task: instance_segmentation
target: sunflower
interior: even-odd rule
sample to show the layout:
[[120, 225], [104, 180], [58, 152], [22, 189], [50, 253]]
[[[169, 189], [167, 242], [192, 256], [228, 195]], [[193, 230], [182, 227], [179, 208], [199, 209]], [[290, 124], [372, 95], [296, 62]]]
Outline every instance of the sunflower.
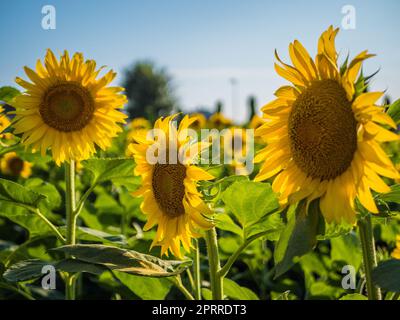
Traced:
[[400, 259], [400, 235], [397, 235], [396, 240], [396, 247], [392, 253], [391, 256], [396, 259]]
[[146, 134], [151, 128], [151, 123], [147, 119], [140, 117], [132, 120], [128, 126], [129, 130], [127, 137], [128, 142], [131, 142], [135, 140], [134, 137], [139, 134], [140, 135]]
[[222, 113], [223, 112], [217, 112], [213, 114], [212, 114], [208, 120], [209, 124], [209, 125], [211, 128], [215, 128], [220, 130], [227, 127], [231, 126], [233, 123], [230, 119], [226, 118]]
[[5, 154], [4, 155], [0, 160], [0, 165], [1, 173], [5, 175], [12, 176], [20, 176], [24, 178], [28, 178], [31, 174], [31, 170], [32, 164], [22, 159], [14, 152], [10, 152]]
[[5, 111], [3, 107], [3, 106], [0, 105], [0, 133], [2, 133], [10, 124], [10, 122], [8, 118], [4, 112]]
[[[187, 128], [196, 120], [186, 115], [177, 129], [173, 122], [176, 115], [156, 120], [154, 128], [161, 130], [166, 136], [167, 141], [176, 141], [177, 147], [171, 148], [169, 142], [163, 147], [155, 137], [135, 136], [136, 142], [128, 145], [134, 156], [136, 164], [134, 174], [142, 177], [142, 187], [133, 194], [137, 196], [143, 196], [144, 200], [141, 205], [141, 209], [148, 219], [143, 230], [148, 230], [158, 224], [157, 231], [152, 246], [161, 246], [161, 254], [168, 255], [168, 251], [178, 258], [182, 258], [181, 244], [186, 252], [190, 252], [191, 238], [199, 236], [199, 231], [211, 228], [213, 224], [204, 216], [212, 213], [208, 207], [203, 201], [196, 187], [197, 182], [203, 180], [210, 180], [214, 177], [202, 169], [193, 165], [195, 158], [201, 150], [208, 147], [209, 143], [201, 142], [190, 143], [187, 134]], [[155, 163], [149, 162], [146, 156], [149, 149], [155, 146], [159, 146], [159, 152], [164, 152], [167, 156], [165, 163]], [[173, 153], [177, 157], [181, 153], [186, 156], [188, 151], [191, 157], [187, 157], [183, 163], [179, 161], [169, 161]]]
[[22, 134], [22, 143], [32, 146], [33, 151], [40, 150], [43, 156], [47, 149], [51, 148], [53, 158], [58, 165], [65, 161], [86, 159], [96, 152], [95, 146], [105, 149], [110, 146], [112, 138], [123, 129], [116, 123], [124, 123], [126, 116], [118, 110], [126, 101], [126, 97], [119, 93], [124, 89], [120, 87], [107, 87], [117, 74], [111, 70], [103, 76], [98, 78], [99, 73], [102, 68], [96, 70], [96, 63], [93, 59], [84, 61], [82, 53], [75, 53], [71, 59], [66, 50], [58, 62], [52, 51], [48, 49], [44, 61], [44, 66], [38, 59], [35, 71], [25, 66], [25, 71], [32, 83], [26, 81], [20, 78], [16, 78], [16, 82], [26, 89], [25, 93], [17, 97], [15, 103], [16, 122], [14, 124], [15, 134]]
[[[242, 128], [238, 127], [230, 127], [229, 130], [224, 131], [221, 138], [221, 145], [224, 150], [223, 153], [228, 155], [233, 161], [229, 164], [234, 170], [236, 175], [243, 175], [248, 176], [250, 173], [247, 169], [243, 160], [246, 154], [247, 148], [247, 141], [246, 130]], [[225, 139], [230, 143], [231, 148], [224, 149], [225, 145]]]
[[191, 118], [193, 118], [196, 120], [191, 124], [191, 128], [195, 130], [200, 130], [206, 127], [207, 120], [204, 114], [200, 113], [193, 113], [192, 115], [191, 113]]
[[276, 176], [272, 186], [274, 191], [280, 193], [280, 203], [283, 205], [297, 202], [304, 199], [309, 203], [315, 199], [319, 199], [319, 207], [327, 222], [355, 221], [354, 199], [358, 198], [359, 202], [372, 213], [378, 213], [371, 191], [386, 192], [390, 189], [379, 175], [391, 178], [397, 178], [398, 174], [391, 161], [380, 146], [380, 142], [398, 140], [398, 136], [380, 125], [385, 125], [395, 129], [395, 123], [375, 102], [384, 94], [380, 92], [356, 93], [355, 82], [363, 61], [372, 56], [365, 50], [343, 68], [339, 68], [337, 62], [338, 55], [335, 48], [335, 40], [338, 30], [331, 26], [321, 35], [315, 60], [313, 60], [299, 41], [289, 44], [289, 52], [293, 66], [283, 63], [276, 53], [276, 57], [280, 64], [275, 64], [276, 72], [293, 84], [289, 86], [283, 86], [275, 92], [277, 98], [262, 108], [267, 122], [256, 130], [256, 135], [263, 137], [268, 144], [255, 158], [255, 162], [264, 162], [255, 180], [261, 181]]
[[135, 118], [130, 122], [129, 127], [129, 129], [134, 130], [147, 129], [151, 129], [151, 125], [150, 121], [142, 117], [137, 117], [139, 118]]

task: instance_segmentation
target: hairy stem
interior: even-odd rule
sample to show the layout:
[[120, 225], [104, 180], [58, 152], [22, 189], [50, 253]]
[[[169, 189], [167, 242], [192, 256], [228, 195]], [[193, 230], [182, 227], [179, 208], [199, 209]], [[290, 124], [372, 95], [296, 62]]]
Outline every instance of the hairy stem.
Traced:
[[196, 300], [201, 300], [201, 282], [200, 263], [200, 253], [199, 249], [198, 240], [194, 238], [194, 247], [195, 245], [194, 254], [194, 262], [193, 266], [194, 278], [195, 296]]
[[180, 275], [178, 275], [172, 280], [175, 285], [181, 292], [186, 298], [188, 300], [194, 300], [194, 298], [184, 285], [183, 286], [182, 281]]
[[368, 214], [365, 218], [360, 218], [358, 222], [360, 238], [361, 242], [364, 268], [368, 299], [371, 300], [382, 300], [380, 289], [373, 284], [372, 277], [372, 271], [374, 267], [376, 267], [377, 263], [373, 232], [371, 218]]
[[213, 300], [223, 300], [223, 277], [221, 277], [219, 273], [221, 268], [220, 263], [219, 253], [217, 239], [217, 235], [215, 227], [206, 232], [206, 241], [208, 254], [210, 273], [210, 277], [212, 296]]
[[[75, 189], [75, 164], [74, 160], [71, 160], [70, 163], [65, 163], [66, 196], [65, 198], [66, 202], [66, 242], [69, 245], [74, 245], [76, 242], [76, 224], [77, 216], [75, 213], [76, 208]], [[65, 287], [65, 296], [66, 300], [75, 300], [76, 294], [75, 286], [76, 278], [73, 274], [68, 274], [66, 280]]]

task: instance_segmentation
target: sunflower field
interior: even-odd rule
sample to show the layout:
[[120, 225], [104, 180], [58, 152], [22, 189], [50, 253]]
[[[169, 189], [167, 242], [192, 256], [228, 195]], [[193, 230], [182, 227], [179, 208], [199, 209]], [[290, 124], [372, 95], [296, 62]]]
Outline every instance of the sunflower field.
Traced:
[[392, 102], [384, 98], [384, 92], [371, 92], [369, 84], [374, 75], [366, 76], [361, 69], [374, 55], [365, 50], [353, 57], [341, 57], [334, 44], [340, 30], [331, 26], [322, 32], [317, 42], [315, 58], [297, 39], [288, 46], [290, 61], [283, 61], [275, 51], [275, 77], [282, 77], [287, 84], [275, 89], [275, 99], [267, 102], [245, 123], [236, 123], [218, 110], [213, 114], [172, 112], [158, 115], [156, 119], [141, 117], [129, 119], [124, 107], [129, 101], [124, 88], [113, 84], [116, 73], [77, 53], [64, 52], [59, 55], [48, 49], [43, 58], [39, 57], [35, 66], [21, 66], [27, 76], [16, 78], [16, 85], [0, 88], [1, 112], [0, 127], [0, 300], [84, 300], [88, 299], [123, 300], [400, 300], [400, 176], [398, 169], [400, 154], [398, 127], [400, 120], [400, 100]]

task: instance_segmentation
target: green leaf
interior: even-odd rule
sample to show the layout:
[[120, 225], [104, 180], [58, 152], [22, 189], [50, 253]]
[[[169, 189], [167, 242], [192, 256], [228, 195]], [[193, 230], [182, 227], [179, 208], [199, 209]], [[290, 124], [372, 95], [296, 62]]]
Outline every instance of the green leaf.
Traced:
[[[123, 235], [115, 234], [117, 235], [111, 234], [106, 232], [85, 227], [79, 226], [76, 230], [76, 236], [79, 240], [95, 242], [110, 243], [121, 245], [126, 245], [127, 243], [125, 238]], [[66, 227], [64, 226], [59, 228], [60, 232], [65, 236], [66, 236]]]
[[318, 300], [327, 299], [337, 299], [344, 293], [344, 289], [334, 286], [331, 285], [325, 281], [318, 281], [311, 284], [309, 290], [308, 295], [309, 295], [308, 299]]
[[342, 261], [350, 265], [354, 266], [355, 269], [358, 270], [362, 263], [361, 246], [359, 239], [355, 233], [349, 233], [349, 234], [334, 238], [331, 239], [331, 257], [332, 261]]
[[[212, 300], [212, 291], [210, 289], [206, 288], [201, 288], [201, 290], [202, 296], [204, 300]], [[225, 278], [224, 280], [226, 280]]]
[[0, 101], [3, 101], [9, 104], [13, 103], [12, 102], [13, 98], [20, 94], [19, 90], [16, 89], [16, 88], [9, 86], [4, 86], [0, 88]]
[[338, 300], [367, 300], [369, 299], [365, 296], [361, 294], [355, 293], [351, 294], [349, 294], [345, 295]]
[[133, 159], [125, 158], [116, 158], [114, 159], [91, 159], [82, 161], [84, 168], [89, 170], [92, 173], [94, 182], [93, 184], [99, 183], [115, 179], [128, 178], [136, 179], [133, 174], [134, 164]]
[[46, 273], [42, 273], [43, 267], [51, 265], [58, 271], [63, 271], [72, 273], [85, 272], [97, 275], [109, 270], [107, 267], [90, 263], [76, 259], [70, 259], [62, 260], [58, 262], [54, 262], [46, 261], [35, 259], [31, 259], [27, 260], [24, 260], [14, 264], [4, 272], [3, 276], [7, 281], [12, 282], [18, 282], [32, 280], [39, 278]]
[[124, 213], [122, 213], [128, 217], [133, 217], [140, 220], [141, 221], [146, 221], [147, 219], [145, 215], [142, 212], [140, 208], [141, 202], [142, 204], [143, 199], [139, 197], [135, 197], [129, 192], [124, 191], [126, 192], [121, 191], [120, 193], [119, 191], [119, 201], [124, 210]]
[[272, 299], [273, 300], [290, 300], [291, 296], [290, 290], [288, 290], [284, 292], [279, 294], [275, 293], [276, 296], [274, 297], [273, 293], [271, 291]]
[[251, 290], [245, 287], [243, 287], [239, 285], [235, 282], [227, 278], [224, 278], [223, 282], [224, 294], [230, 298], [236, 300], [259, 300], [258, 296]]
[[288, 211], [288, 222], [285, 228], [282, 232], [278, 241], [274, 253], [275, 269], [275, 278], [280, 276], [292, 267], [295, 262], [294, 258], [302, 256], [314, 248], [317, 242], [316, 236], [318, 232], [320, 213], [318, 209], [318, 202], [314, 201], [310, 205], [308, 212], [306, 212], [306, 205], [304, 201], [295, 206], [291, 206]]
[[110, 270], [106, 267], [98, 264], [89, 263], [78, 259], [67, 259], [60, 261], [55, 264], [55, 268], [59, 271], [63, 271], [71, 273], [77, 273], [81, 272], [88, 273], [96, 275], [100, 275], [104, 272]]
[[186, 261], [164, 260], [158, 258], [150, 255], [140, 253], [136, 251], [118, 248], [117, 247], [93, 244], [80, 244], [76, 245], [68, 245], [53, 249], [51, 250], [59, 251], [73, 256], [80, 260], [92, 263], [104, 265], [112, 270], [116, 270], [127, 273], [144, 276], [155, 277], [167, 277], [179, 274], [188, 268], [192, 262], [187, 260]]
[[[396, 184], [391, 186], [391, 191], [387, 192], [388, 193], [379, 194], [378, 197], [381, 200], [388, 202], [400, 203], [400, 184]], [[399, 109], [399, 115], [400, 113], [400, 107]], [[399, 102], [400, 104], [400, 100], [398, 100]]]
[[302, 256], [299, 262], [305, 274], [309, 274], [312, 275], [313, 273], [323, 277], [327, 276], [328, 272], [327, 268], [321, 260], [321, 256], [318, 254], [314, 252], [310, 252], [303, 256]]
[[139, 297], [145, 300], [163, 300], [166, 296], [170, 290], [172, 286], [172, 282], [164, 278], [156, 278], [144, 277], [128, 274], [123, 272], [113, 271], [115, 277], [119, 279], [123, 285], [124, 285]]
[[388, 108], [387, 112], [389, 115], [395, 122], [397, 125], [400, 121], [400, 99], [397, 100], [391, 104], [392, 105]]
[[38, 216], [32, 212], [24, 208], [15, 206], [15, 203], [11, 202], [4, 202], [3, 204], [0, 198], [0, 216], [3, 216], [26, 229], [29, 233], [31, 237], [40, 236], [46, 234], [53, 235], [53, 233], [48, 225]]
[[98, 230], [105, 230], [105, 224], [100, 223], [99, 217], [96, 213], [96, 210], [92, 207], [94, 206], [86, 205], [82, 210], [79, 217], [83, 221], [85, 225], [93, 229]]
[[33, 207], [37, 207], [38, 203], [46, 197], [32, 190], [17, 183], [4, 179], [0, 178], [0, 203], [3, 202]]
[[3, 277], [8, 281], [13, 282], [17, 282], [31, 280], [42, 276], [42, 268], [47, 265], [52, 264], [51, 262], [42, 261], [37, 259], [31, 259], [29, 260], [24, 260], [12, 265], [11, 267], [4, 272]]
[[354, 225], [349, 224], [345, 222], [338, 223], [334, 222], [328, 224], [321, 216], [320, 226], [322, 230], [318, 233], [317, 238], [317, 240], [325, 240], [334, 238], [342, 236], [348, 234], [354, 227]]
[[239, 181], [241, 182], [236, 182], [226, 189], [222, 195], [222, 199], [223, 201], [239, 222], [245, 229], [260, 220], [263, 216], [276, 210], [279, 208], [279, 203], [270, 185], [265, 183], [249, 181]]
[[[235, 182], [245, 181], [249, 181], [249, 177], [241, 175], [237, 176], [236, 174], [232, 176], [226, 176], [218, 180], [207, 181], [203, 181], [199, 182], [201, 188], [204, 194], [205, 199], [212, 200], [218, 202], [221, 196], [225, 190]], [[213, 168], [211, 168], [207, 171], [214, 176], [220, 176], [221, 172], [213, 172]]]
[[42, 201], [46, 199], [46, 196], [38, 193], [26, 187], [14, 182], [0, 178], [0, 215], [4, 216], [27, 229], [32, 236], [44, 234], [51, 230], [33, 211], [43, 203]]
[[249, 227], [246, 231], [246, 239], [250, 238], [254, 235], [263, 232], [267, 231], [269, 232], [265, 235], [265, 239], [272, 241], [278, 241], [280, 234], [285, 227], [285, 224], [281, 216], [281, 212], [274, 212], [276, 213], [269, 214], [260, 219], [258, 222]]
[[25, 181], [25, 187], [29, 188], [30, 190], [34, 190], [38, 193], [44, 196], [45, 196], [45, 201], [49, 208], [51, 209], [55, 209], [60, 208], [62, 203], [62, 199], [60, 194], [55, 186], [51, 184], [46, 182], [39, 178], [32, 178]]
[[400, 259], [392, 259], [380, 262], [377, 267], [373, 270], [372, 275], [374, 283], [378, 286], [387, 291], [396, 292], [400, 293]]
[[225, 213], [221, 213], [216, 215], [215, 218], [216, 227], [222, 230], [228, 231], [238, 235], [242, 237], [243, 236], [243, 232], [241, 228], [235, 223], [229, 215]]

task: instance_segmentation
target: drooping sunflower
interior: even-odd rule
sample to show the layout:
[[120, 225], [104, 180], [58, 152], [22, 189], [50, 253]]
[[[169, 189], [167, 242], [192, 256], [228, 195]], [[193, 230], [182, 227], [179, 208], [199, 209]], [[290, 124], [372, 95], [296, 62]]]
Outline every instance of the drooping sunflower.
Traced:
[[194, 113], [190, 115], [190, 117], [195, 119], [193, 123], [191, 124], [191, 128], [195, 130], [200, 130], [206, 127], [207, 120], [204, 114], [200, 113]]
[[232, 125], [233, 124], [232, 120], [229, 119], [222, 114], [222, 112], [217, 112], [213, 114], [212, 114], [208, 120], [209, 124], [209, 127], [218, 129], [219, 130], [226, 128]]
[[391, 161], [380, 146], [380, 142], [397, 140], [398, 136], [381, 125], [396, 128], [394, 121], [375, 102], [384, 94], [380, 92], [356, 93], [355, 83], [363, 61], [373, 55], [364, 50], [341, 70], [337, 64], [338, 55], [335, 48], [335, 40], [338, 30], [330, 26], [321, 36], [318, 43], [318, 52], [314, 61], [299, 41], [289, 44], [289, 52], [293, 66], [283, 63], [276, 53], [276, 57], [280, 64], [275, 64], [275, 71], [293, 84], [289, 86], [283, 86], [275, 92], [277, 98], [261, 108], [267, 121], [255, 132], [269, 143], [255, 158], [255, 162], [264, 162], [255, 180], [261, 181], [276, 176], [272, 186], [274, 191], [280, 193], [280, 204], [295, 203], [305, 198], [308, 204], [315, 199], [319, 199], [319, 205], [322, 213], [328, 222], [355, 221], [354, 201], [356, 197], [365, 208], [374, 213], [379, 212], [370, 191], [385, 192], [391, 190], [379, 175], [394, 179], [399, 176]]
[[[134, 174], [142, 177], [142, 187], [133, 194], [144, 197], [140, 210], [149, 218], [143, 230], [148, 230], [157, 225], [157, 232], [151, 246], [161, 246], [161, 253], [168, 255], [168, 251], [178, 258], [182, 258], [181, 244], [186, 252], [190, 252], [191, 238], [199, 236], [199, 230], [212, 228], [212, 224], [207, 217], [211, 212], [209, 208], [201, 198], [196, 186], [198, 181], [214, 179], [214, 177], [202, 169], [194, 165], [195, 158], [201, 150], [208, 147], [209, 143], [201, 142], [190, 143], [189, 139], [185, 132], [195, 119], [185, 116], [177, 128], [174, 124], [175, 115], [156, 120], [154, 128], [164, 133], [166, 143], [162, 144], [158, 137], [135, 136], [136, 143], [131, 143], [129, 147], [134, 156], [136, 164]], [[162, 161], [154, 163], [148, 159], [148, 149], [158, 146], [159, 150], [167, 156], [163, 164]], [[169, 140], [176, 141], [176, 147], [170, 147]], [[179, 154], [183, 156], [185, 161], [179, 161]], [[177, 161], [169, 160], [173, 154]]]
[[396, 240], [396, 247], [392, 253], [391, 256], [396, 259], [400, 259], [400, 235], [397, 235]]
[[19, 176], [23, 177], [24, 178], [28, 178], [31, 174], [31, 170], [32, 164], [29, 162], [25, 161], [18, 156], [15, 152], [10, 152], [5, 154], [4, 154], [2, 158], [0, 160], [0, 165], [1, 173], [5, 175], [18, 177]]
[[96, 63], [93, 59], [84, 61], [82, 53], [75, 53], [71, 58], [66, 50], [58, 61], [51, 50], [47, 50], [43, 65], [38, 59], [35, 71], [25, 66], [25, 71], [32, 83], [26, 81], [20, 78], [16, 78], [16, 82], [26, 89], [25, 93], [17, 97], [14, 105], [16, 109], [15, 113], [14, 134], [22, 134], [22, 143], [32, 146], [33, 151], [40, 150], [43, 155], [50, 148], [54, 159], [57, 164], [70, 160], [83, 160], [95, 153], [95, 146], [105, 149], [110, 146], [112, 137], [122, 130], [118, 123], [124, 123], [126, 115], [119, 111], [126, 101], [126, 97], [120, 93], [124, 88], [112, 86], [108, 86], [117, 74], [111, 70], [101, 77], [97, 78], [102, 68], [96, 70]]

